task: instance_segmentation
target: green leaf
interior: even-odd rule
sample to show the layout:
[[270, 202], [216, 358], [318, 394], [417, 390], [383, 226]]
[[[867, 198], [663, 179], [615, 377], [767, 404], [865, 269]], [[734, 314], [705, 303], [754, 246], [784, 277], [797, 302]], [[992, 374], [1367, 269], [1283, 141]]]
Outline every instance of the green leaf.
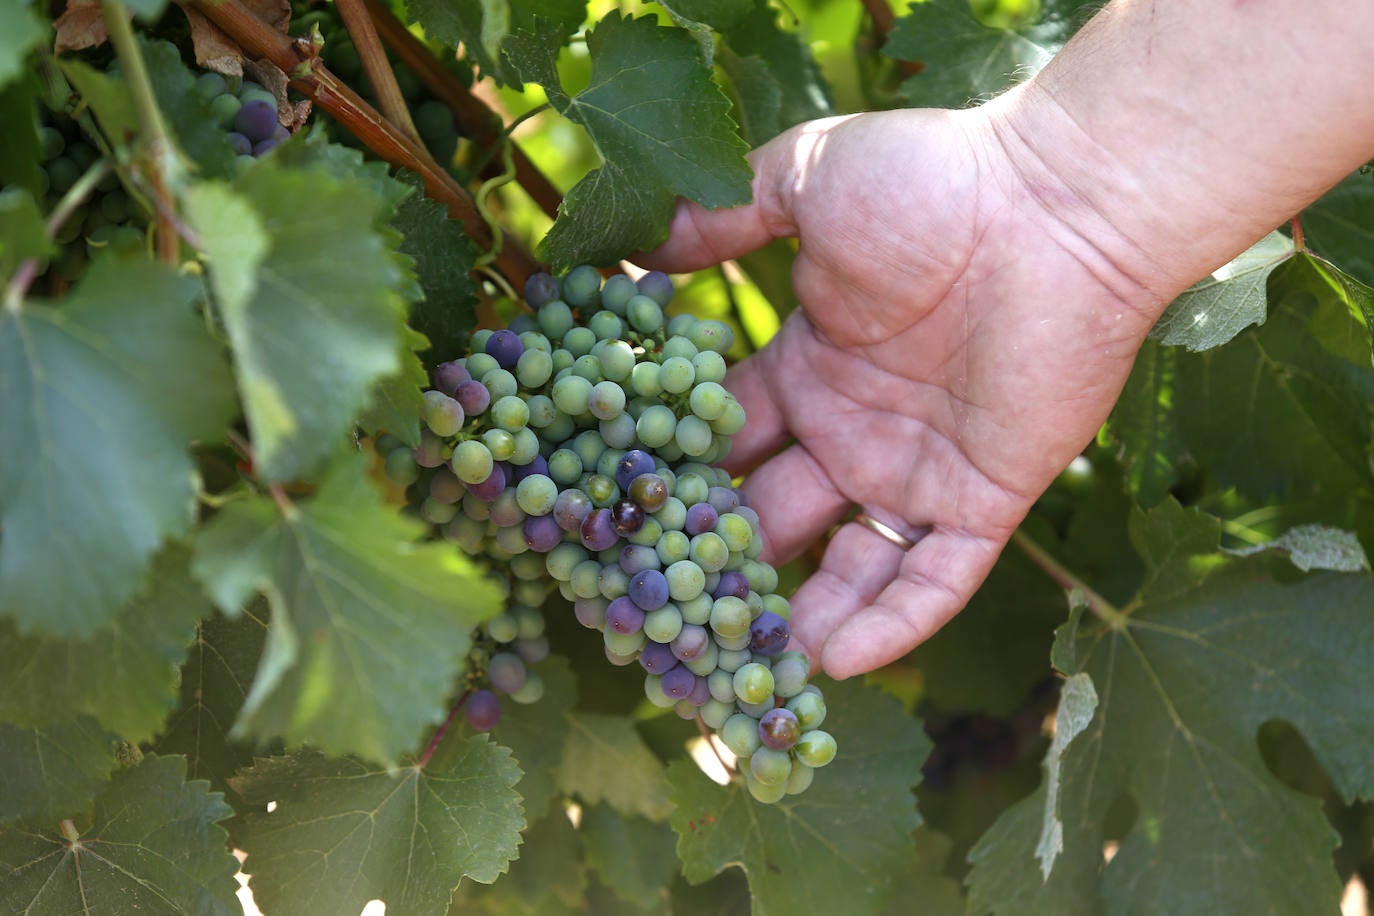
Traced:
[[914, 832], [915, 856], [909, 867], [903, 870], [894, 885], [894, 891], [888, 905], [883, 911], [883, 916], [909, 916], [914, 902], [918, 901], [920, 916], [964, 916], [966, 911], [964, 895], [959, 883], [942, 872], [943, 863], [947, 861], [952, 844], [949, 838], [923, 825]]
[[92, 825], [74, 841], [46, 823], [39, 830], [0, 832], [0, 867], [8, 876], [0, 888], [0, 910], [11, 913], [142, 913], [165, 916], [193, 913], [209, 916], [239, 916], [243, 910], [236, 896], [238, 863], [226, 847], [227, 833], [217, 823], [233, 813], [219, 793], [209, 792], [204, 782], [185, 782], [184, 759], [149, 755], [136, 767], [117, 772], [96, 800]]
[[551, 657], [536, 668], [545, 685], [544, 697], [534, 704], [503, 703], [502, 717], [493, 732], [493, 738], [512, 751], [524, 774], [518, 787], [532, 824], [540, 818], [558, 794], [557, 778], [570, 726], [568, 714], [577, 703], [577, 685], [565, 658]]
[[750, 200], [750, 170], [743, 156], [747, 148], [728, 117], [729, 104], [700, 60], [696, 43], [683, 29], [658, 26], [652, 16], [629, 20], [611, 12], [590, 34], [587, 42], [592, 64], [591, 84], [571, 98], [562, 87], [556, 69], [558, 37], [553, 34], [512, 36], [504, 46], [525, 79], [542, 84], [555, 110], [586, 129], [604, 162], [568, 191], [556, 222], [539, 247], [540, 257], [562, 268], [579, 263], [606, 264], [639, 250], [649, 250], [666, 237], [678, 195], [710, 208], [740, 205]]
[[[1063, 850], [1046, 885], [1034, 855], [1045, 809], [1044, 789], [1004, 815], [972, 853], [973, 912], [1059, 913], [1084, 909], [1100, 892], [1109, 910], [1177, 914], [1204, 900], [1215, 912], [1335, 912], [1341, 888], [1329, 856], [1337, 840], [1316, 799], [1291, 791], [1269, 771], [1259, 751], [1256, 734], [1267, 721], [1283, 720], [1299, 730], [1345, 802], [1374, 793], [1374, 696], [1367, 688], [1374, 646], [1356, 638], [1374, 612], [1374, 577], [1320, 573], [1286, 585], [1269, 580], [1254, 561], [1226, 560], [1213, 543], [1207, 553], [1194, 553], [1193, 565], [1218, 569], [1196, 588], [1158, 598], [1147, 592], [1118, 630], [1085, 616], [1072, 635], [1079, 671], [1091, 676], [1100, 700], [1090, 726], [1069, 745], [1062, 758], [1059, 801], [1064, 833]], [[1106, 815], [1126, 795], [1137, 811], [1116, 855], [1102, 871], [1102, 840]], [[1179, 566], [1188, 550], [1164, 546], [1179, 527], [1147, 520], [1141, 542], [1153, 557], [1172, 556]]]
[[911, 789], [920, 779], [920, 765], [931, 748], [918, 723], [905, 715], [894, 700], [850, 681], [824, 685], [828, 711], [823, 727], [835, 736], [841, 749], [833, 763], [818, 771], [809, 790], [773, 805], [757, 804], [741, 784], [721, 786], [711, 781], [691, 761], [678, 761], [668, 768], [675, 807], [671, 822], [679, 837], [678, 850], [687, 880], [700, 883], [734, 864], [747, 871], [756, 913], [836, 912], [854, 916], [878, 912], [913, 856], [911, 833], [920, 822]]
[[1146, 571], [1137, 595], [1146, 600], [1162, 600], [1183, 594], [1200, 585], [1216, 567], [1226, 562], [1226, 557], [1215, 551], [1221, 532], [1220, 520], [1195, 507], [1184, 508], [1172, 498], [1149, 511], [1133, 513], [1128, 524], [1132, 544], [1145, 563]]
[[27, 259], [48, 257], [56, 250], [46, 231], [44, 217], [32, 195], [18, 188], [9, 188], [0, 193], [0, 282], [7, 281], [19, 265]]
[[1305, 572], [1316, 569], [1344, 572], [1370, 571], [1369, 560], [1357, 536], [1352, 532], [1317, 524], [1307, 524], [1290, 529], [1270, 542], [1230, 551], [1233, 555], [1246, 556], [1267, 551], [1286, 552], [1294, 565]]
[[450, 45], [463, 44], [467, 54], [477, 65], [481, 75], [490, 77], [498, 84], [521, 88], [520, 75], [501, 55], [501, 45], [506, 36], [517, 31], [533, 32], [548, 31], [567, 36], [577, 31], [586, 16], [586, 0], [412, 0], [407, 5], [408, 21], [422, 23], [428, 38]]
[[1046, 0], [1039, 24], [1021, 31], [987, 27], [973, 17], [967, 0], [928, 0], [910, 4], [908, 14], [898, 19], [882, 50], [886, 56], [919, 64], [921, 70], [902, 84], [902, 92], [911, 107], [961, 108], [975, 101], [985, 99], [1034, 74], [1047, 63], [1084, 19], [1084, 9], [1095, 6], [1071, 0]]
[[464, 876], [486, 884], [496, 880], [516, 856], [523, 820], [520, 797], [512, 788], [521, 773], [508, 752], [480, 734], [461, 741], [450, 738], [425, 768], [413, 764], [390, 771], [350, 759], [329, 759], [313, 751], [262, 760], [230, 782], [248, 806], [238, 838], [249, 855], [245, 866], [256, 901], [269, 913], [340, 913], [360, 911], [369, 900], [382, 898], [389, 911], [408, 914], [445, 914], [452, 893]]
[[1055, 860], [1063, 848], [1063, 824], [1060, 812], [1060, 785], [1063, 755], [1070, 742], [1088, 727], [1098, 703], [1098, 698], [1089, 674], [1080, 672], [1069, 677], [1062, 686], [1054, 736], [1045, 759], [1045, 805], [1041, 833], [1035, 852], [1044, 878], [1048, 879]]
[[[397, 371], [404, 340], [404, 304], [395, 290], [404, 282], [400, 264], [382, 230], [392, 205], [365, 182], [343, 180], [323, 166], [286, 171], [272, 160], [261, 160], [242, 173], [230, 191], [207, 189], [190, 214], [197, 233], [202, 233], [217, 305], [232, 345], [239, 385], [255, 453], [255, 470], [268, 481], [287, 480], [316, 471], [345, 437], [379, 381]], [[235, 202], [223, 210], [213, 205], [222, 200]]]
[[679, 868], [673, 832], [664, 824], [657, 824], [639, 817], [623, 817], [605, 804], [584, 808], [579, 830], [588, 865], [595, 870], [601, 881], [623, 899], [646, 909], [664, 905], [668, 889]]
[[153, 564], [146, 590], [114, 616], [112, 632], [103, 632], [91, 638], [62, 640], [16, 634], [8, 621], [0, 621], [0, 720], [37, 728], [86, 713], [128, 742], [142, 742], [157, 734], [176, 699], [178, 670], [199, 619], [211, 611], [208, 600], [188, 572], [189, 554], [181, 547], [167, 548]]
[[1293, 258], [1291, 263], [1275, 273], [1271, 293], [1280, 296], [1310, 295], [1318, 301], [1309, 327], [1310, 331], [1326, 350], [1363, 367], [1374, 363], [1374, 289], [1340, 270], [1330, 263], [1305, 251]]
[[422, 335], [406, 327], [404, 334], [407, 342], [400, 355], [400, 371], [381, 380], [374, 388], [369, 405], [358, 419], [358, 426], [367, 433], [388, 432], [414, 448], [421, 440], [420, 422], [423, 406], [422, 389], [429, 387], [429, 378], [415, 351], [427, 349], [429, 341]]
[[192, 440], [219, 439], [235, 408], [224, 355], [192, 308], [201, 293], [197, 281], [152, 263], [98, 259], [57, 308], [33, 301], [0, 315], [0, 520], [6, 535], [0, 545], [0, 612], [14, 616], [20, 630], [83, 638], [109, 626], [113, 616], [141, 587], [149, 560], [165, 539], [185, 534], [194, 515], [197, 478], [187, 447]]
[[[27, 729], [0, 723], [0, 747], [4, 747], [4, 765], [0, 769], [0, 823], [16, 820], [51, 826], [64, 818], [78, 816], [89, 809], [92, 800], [115, 765], [114, 748], [116, 737], [99, 726], [93, 719], [84, 716], [70, 721]], [[0, 828], [0, 848], [3, 848], [5, 831]], [[8, 860], [0, 853], [0, 867]]]
[[[14, 81], [0, 87], [0, 122], [6, 125], [6, 143], [0, 146], [0, 185], [12, 185], [29, 191], [37, 198], [42, 198], [45, 189], [40, 163], [41, 155], [36, 107], [36, 100], [41, 90], [36, 74], [29, 72], [22, 79]], [[8, 35], [4, 28], [0, 28], [0, 35]]]
[[1367, 286], [1374, 286], [1374, 184], [1368, 173], [1357, 170], [1302, 212], [1301, 221], [1307, 243], [1312, 249]]
[[160, 754], [185, 754], [190, 778], [209, 779], [215, 787], [223, 787], [234, 772], [252, 763], [252, 747], [233, 741], [227, 736], [248, 694], [266, 638], [268, 613], [265, 601], [259, 601], [234, 618], [216, 614], [201, 622], [187, 660], [181, 671], [179, 705], [167, 723], [166, 731], [155, 747]]
[[1295, 250], [1291, 239], [1275, 231], [1183, 293], [1170, 304], [1151, 331], [1149, 337], [1171, 346], [1183, 346], [1192, 351], [1207, 350], [1228, 342], [1247, 327], [1265, 322], [1268, 279], [1276, 267], [1291, 257]]
[[5, 0], [0, 6], [0, 87], [4, 86], [22, 74], [26, 67], [28, 54], [41, 43], [48, 33], [48, 26], [35, 12], [33, 4], [27, 0]]
[[1126, 488], [1143, 507], [1153, 507], [1165, 498], [1178, 479], [1177, 466], [1186, 451], [1175, 415], [1175, 404], [1182, 394], [1177, 385], [1179, 355], [1176, 351], [1148, 339], [1138, 352], [1130, 375], [1104, 430], [1103, 438], [1116, 446], [1116, 453], [1123, 467]]
[[576, 796], [586, 805], [604, 802], [623, 814], [643, 816], [660, 822], [671, 812], [663, 765], [645, 744], [631, 720], [623, 717], [581, 712], [568, 713], [570, 727], [559, 769], [558, 784], [565, 793]]
[[424, 528], [387, 507], [365, 477], [363, 455], [342, 456], [331, 466], [314, 496], [281, 512], [269, 498], [254, 497], [229, 504], [197, 535], [195, 570], [222, 609], [233, 614], [258, 590], [268, 597], [273, 617], [254, 683], [231, 737], [275, 737], [309, 743], [329, 753], [355, 753], [374, 760], [391, 761], [415, 746], [422, 728], [441, 722], [448, 708], [446, 698], [462, 668], [473, 626], [498, 610], [500, 598], [494, 586], [447, 542], [414, 543]]
[[416, 276], [424, 297], [412, 307], [410, 325], [429, 339], [428, 362], [439, 363], [465, 355], [469, 336], [476, 322], [477, 288], [470, 275], [479, 251], [464, 231], [461, 222], [449, 218], [444, 207], [428, 197], [416, 193], [401, 204], [391, 225], [404, 236], [400, 251], [413, 259]]

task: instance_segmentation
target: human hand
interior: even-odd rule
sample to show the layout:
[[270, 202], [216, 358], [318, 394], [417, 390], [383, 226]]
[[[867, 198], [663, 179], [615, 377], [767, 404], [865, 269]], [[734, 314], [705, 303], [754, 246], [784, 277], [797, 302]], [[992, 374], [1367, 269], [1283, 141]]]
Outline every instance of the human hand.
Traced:
[[927, 638], [965, 605], [1034, 501], [1089, 441], [1107, 416], [1162, 303], [1161, 294], [1130, 278], [1098, 238], [1086, 238], [1044, 205], [1045, 186], [1030, 188], [986, 108], [963, 111], [902, 111], [829, 119], [799, 126], [754, 152], [754, 203], [727, 211], [681, 205], [669, 240], [640, 263], [666, 270], [694, 270], [750, 251], [777, 237], [799, 238], [793, 285], [802, 306], [763, 350], [731, 369], [726, 382], [750, 415], [725, 465], [735, 473], [751, 469], [743, 486], [764, 525], [766, 559], [785, 563], [856, 507], [918, 542], [906, 551], [862, 525], [844, 524], [829, 541], [820, 569], [793, 596], [792, 634], [833, 677], [848, 677], [893, 661]]

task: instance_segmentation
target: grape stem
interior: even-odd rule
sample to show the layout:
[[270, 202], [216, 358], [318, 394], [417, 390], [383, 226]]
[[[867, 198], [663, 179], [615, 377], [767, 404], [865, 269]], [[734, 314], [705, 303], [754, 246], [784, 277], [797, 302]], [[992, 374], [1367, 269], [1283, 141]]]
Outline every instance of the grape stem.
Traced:
[[1011, 540], [1045, 573], [1067, 591], [1080, 597], [1083, 604], [1095, 615], [1113, 629], [1120, 631], [1126, 629], [1127, 615], [1092, 589], [1081, 579], [1072, 573], [1022, 531], [1018, 529], [1013, 534]]
[[[428, 47], [406, 28], [382, 0], [365, 0], [381, 39], [435, 97], [449, 107], [463, 133], [479, 146], [494, 148], [525, 116], [503, 129], [498, 115], [447, 69]], [[555, 217], [563, 195], [517, 146], [512, 152], [517, 182], [548, 216]]]
[[[110, 160], [103, 157], [95, 162], [66, 192], [48, 216], [44, 229], [47, 238], [53, 239], [65, 223], [86, 200], [99, 182], [103, 180], [112, 168]], [[5, 308], [11, 312], [17, 312], [33, 281], [38, 276], [41, 263], [40, 258], [28, 258], [21, 263], [5, 289], [4, 296]]]
[[421, 755], [416, 762], [416, 766], [420, 769], [424, 769], [441, 743], [447, 732], [473, 691], [469, 689], [464, 691], [454, 703], [444, 721], [438, 728]]
[[1301, 222], [1300, 216], [1296, 215], [1290, 219], [1290, 227], [1295, 250], [1298, 252], [1303, 252], [1307, 250], [1303, 228]]
[[362, 63], [366, 76], [375, 94], [382, 113], [394, 125], [418, 142], [419, 136], [369, 12], [363, 0], [336, 0], [336, 6]]
[[148, 169], [145, 176], [154, 202], [158, 259], [174, 266], [180, 259], [180, 244], [170, 190], [175, 186], [182, 167], [178, 153], [169, 136], [140, 51], [135, 40], [128, 10], [120, 0], [101, 0], [102, 14], [113, 46], [124, 70], [124, 80], [132, 98], [139, 123], [142, 143], [146, 151]]

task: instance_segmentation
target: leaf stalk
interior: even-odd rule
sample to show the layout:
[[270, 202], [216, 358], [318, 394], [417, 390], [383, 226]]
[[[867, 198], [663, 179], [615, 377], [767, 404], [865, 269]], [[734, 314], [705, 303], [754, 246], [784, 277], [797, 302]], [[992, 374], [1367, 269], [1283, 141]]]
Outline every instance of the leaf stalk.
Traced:
[[1113, 630], [1124, 631], [1127, 625], [1127, 615], [1095, 591], [1080, 578], [1072, 573], [1050, 554], [1019, 529], [1012, 534], [1011, 541], [1026, 554], [1031, 561], [1068, 592], [1077, 593], [1086, 607]]

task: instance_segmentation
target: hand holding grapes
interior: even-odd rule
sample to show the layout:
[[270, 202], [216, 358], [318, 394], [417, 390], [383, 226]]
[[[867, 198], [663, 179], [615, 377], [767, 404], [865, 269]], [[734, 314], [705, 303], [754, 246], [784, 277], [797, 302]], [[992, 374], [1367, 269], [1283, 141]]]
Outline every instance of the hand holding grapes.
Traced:
[[789, 560], [857, 506], [902, 532], [923, 537], [906, 553], [865, 527], [845, 524], [831, 540], [820, 570], [794, 596], [793, 634], [836, 676], [852, 675], [890, 661], [924, 640], [964, 605], [1036, 498], [1089, 440], [1109, 411], [1157, 310], [1158, 297], [1123, 278], [1029, 196], [980, 112], [909, 111], [814, 122], [779, 138], [756, 153], [756, 203], [744, 209], [712, 212], [683, 207], [670, 242], [652, 257], [653, 265], [688, 270], [744, 253], [776, 236], [800, 237], [794, 287], [802, 306], [765, 349], [733, 370], [727, 382], [750, 416], [727, 462], [733, 470], [755, 467], [744, 486], [763, 522], [772, 559]]

